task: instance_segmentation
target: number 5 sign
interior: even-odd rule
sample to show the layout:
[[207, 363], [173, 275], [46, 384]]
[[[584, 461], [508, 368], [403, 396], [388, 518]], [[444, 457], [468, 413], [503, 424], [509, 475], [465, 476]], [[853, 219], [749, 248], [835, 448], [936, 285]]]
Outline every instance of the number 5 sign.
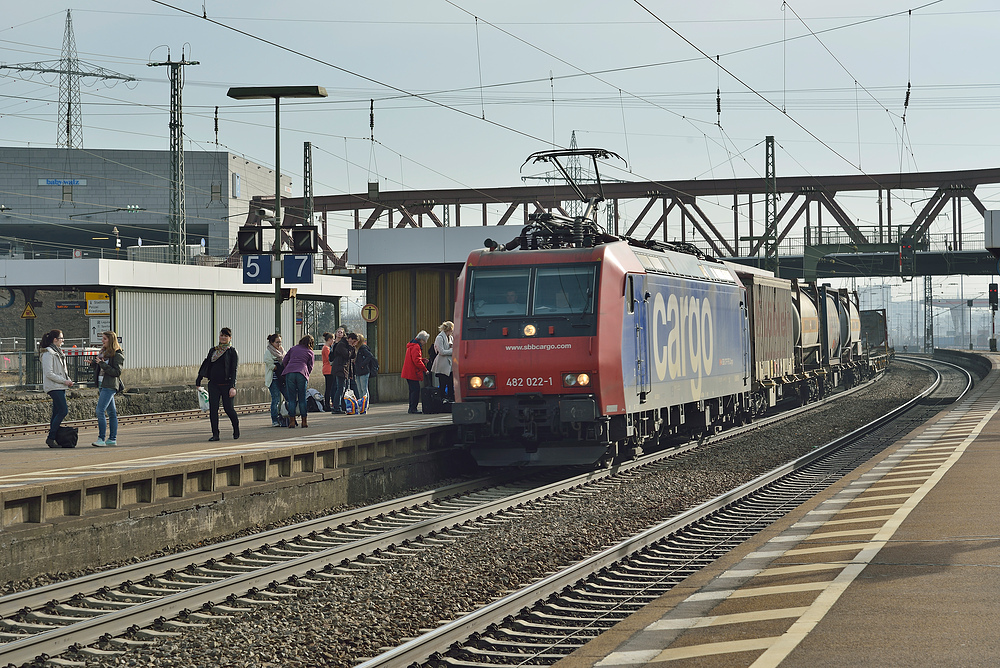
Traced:
[[308, 284], [313, 282], [313, 254], [301, 255], [294, 255], [288, 254], [283, 256], [283, 276], [285, 284]]
[[242, 255], [243, 275], [243, 284], [267, 284], [271, 282], [271, 255]]

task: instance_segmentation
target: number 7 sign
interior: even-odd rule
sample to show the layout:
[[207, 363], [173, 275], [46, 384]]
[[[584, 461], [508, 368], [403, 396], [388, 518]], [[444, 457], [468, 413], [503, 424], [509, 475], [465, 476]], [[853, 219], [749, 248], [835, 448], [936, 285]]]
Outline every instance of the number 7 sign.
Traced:
[[313, 260], [314, 256], [312, 254], [300, 255], [295, 255], [287, 254], [283, 256], [283, 279], [286, 284], [308, 284], [313, 282]]

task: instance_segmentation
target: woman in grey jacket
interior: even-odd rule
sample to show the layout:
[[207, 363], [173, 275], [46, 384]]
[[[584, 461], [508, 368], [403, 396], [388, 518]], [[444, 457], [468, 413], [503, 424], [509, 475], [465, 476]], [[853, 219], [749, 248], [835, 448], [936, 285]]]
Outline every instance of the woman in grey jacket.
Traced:
[[69, 377], [65, 354], [61, 348], [64, 338], [61, 330], [51, 330], [42, 336], [39, 346], [43, 378], [43, 389], [53, 400], [52, 414], [46, 444], [51, 448], [60, 447], [55, 438], [62, 421], [68, 414], [68, 406], [65, 394], [67, 388], [72, 387], [73, 382]]

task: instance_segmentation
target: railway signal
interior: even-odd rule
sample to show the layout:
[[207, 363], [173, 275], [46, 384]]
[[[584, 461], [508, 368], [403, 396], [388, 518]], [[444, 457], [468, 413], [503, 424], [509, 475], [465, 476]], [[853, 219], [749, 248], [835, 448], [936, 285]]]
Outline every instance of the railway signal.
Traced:
[[904, 239], [900, 245], [899, 263], [901, 275], [913, 275], [915, 272], [915, 253], [912, 240]]

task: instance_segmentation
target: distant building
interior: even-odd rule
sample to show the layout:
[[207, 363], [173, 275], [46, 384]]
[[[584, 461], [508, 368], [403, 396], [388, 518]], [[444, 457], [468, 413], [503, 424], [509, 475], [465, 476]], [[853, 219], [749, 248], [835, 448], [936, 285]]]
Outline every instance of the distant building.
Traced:
[[[158, 254], [151, 248], [168, 244], [171, 191], [169, 151], [133, 150], [0, 147], [0, 256], [52, 258], [77, 256], [115, 258], [117, 238], [120, 242], [119, 256], [124, 260], [132, 247], [131, 255]], [[274, 197], [274, 170], [227, 151], [185, 151], [185, 185], [186, 233], [191, 255], [200, 254], [202, 238], [208, 256], [227, 257], [235, 244], [236, 229], [245, 222], [251, 197], [259, 195]], [[282, 194], [290, 194], [291, 178], [282, 177]]]

